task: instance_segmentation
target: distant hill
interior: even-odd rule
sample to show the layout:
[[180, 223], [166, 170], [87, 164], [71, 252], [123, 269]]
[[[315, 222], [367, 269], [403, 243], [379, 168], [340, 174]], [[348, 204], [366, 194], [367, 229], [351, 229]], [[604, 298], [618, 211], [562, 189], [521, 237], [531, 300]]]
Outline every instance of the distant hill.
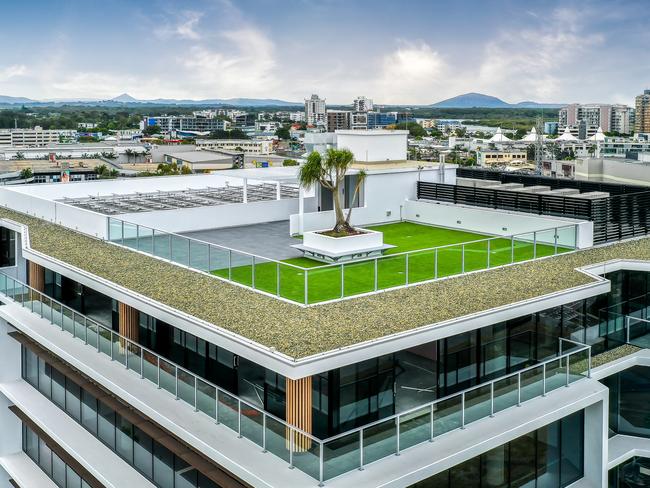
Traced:
[[41, 106], [60, 105], [64, 104], [82, 106], [112, 106], [110, 107], [125, 105], [169, 105], [192, 106], [224, 106], [247, 107], [282, 106], [280, 107], [300, 107], [303, 103], [272, 99], [237, 98], [225, 99], [203, 99], [199, 100], [185, 99], [137, 99], [126, 93], [120, 95], [109, 100], [86, 99], [81, 98], [41, 100], [35, 100], [27, 98], [4, 96], [0, 95], [0, 103], [5, 105], [22, 104], [34, 106]]
[[429, 105], [429, 107], [438, 108], [560, 108], [566, 104], [540, 103], [532, 101], [525, 101], [514, 104], [508, 103], [496, 97], [478, 93], [467, 93], [444, 100], [434, 104]]
[[28, 98], [21, 97], [17, 97], [5, 96], [0, 95], [0, 103], [3, 104], [19, 104], [34, 103], [35, 101]]

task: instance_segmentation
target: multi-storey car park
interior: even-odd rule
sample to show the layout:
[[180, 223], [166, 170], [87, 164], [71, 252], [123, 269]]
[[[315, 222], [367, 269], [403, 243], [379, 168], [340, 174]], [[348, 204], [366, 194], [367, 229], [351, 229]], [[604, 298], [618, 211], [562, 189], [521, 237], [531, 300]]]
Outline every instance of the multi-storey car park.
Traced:
[[[0, 302], [2, 368], [0, 372], [0, 461], [2, 486], [133, 487], [363, 487], [648, 486], [650, 420], [648, 416], [650, 275], [649, 209], [646, 188], [523, 177], [514, 182], [496, 173], [483, 172], [456, 178], [456, 168], [395, 163], [370, 167], [358, 202], [343, 194], [355, 224], [384, 232], [385, 254], [324, 263], [302, 257], [294, 246], [302, 233], [332, 225], [331, 193], [298, 187], [294, 167], [228, 171], [205, 175], [3, 187], [0, 191]], [[346, 184], [354, 186], [356, 170], [351, 170]]]

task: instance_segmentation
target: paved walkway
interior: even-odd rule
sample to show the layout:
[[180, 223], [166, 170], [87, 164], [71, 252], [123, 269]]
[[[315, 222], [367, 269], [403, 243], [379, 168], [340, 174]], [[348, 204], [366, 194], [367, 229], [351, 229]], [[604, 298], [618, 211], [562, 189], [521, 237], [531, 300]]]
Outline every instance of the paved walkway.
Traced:
[[293, 244], [300, 244], [300, 240], [293, 238], [289, 235], [289, 221], [282, 221], [268, 223], [207, 230], [185, 233], [183, 235], [258, 255], [264, 257], [280, 260], [303, 256], [301, 252], [289, 247]]

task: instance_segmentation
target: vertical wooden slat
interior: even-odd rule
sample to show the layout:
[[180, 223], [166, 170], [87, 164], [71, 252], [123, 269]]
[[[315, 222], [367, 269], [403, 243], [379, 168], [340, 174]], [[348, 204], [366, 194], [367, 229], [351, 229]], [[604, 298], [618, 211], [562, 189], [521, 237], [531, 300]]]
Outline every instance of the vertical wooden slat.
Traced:
[[29, 286], [36, 290], [40, 292], [44, 292], [45, 280], [45, 268], [39, 264], [29, 261]]
[[[120, 302], [118, 307], [119, 315], [119, 333], [129, 339], [137, 343], [139, 338], [139, 313], [137, 309]], [[125, 344], [122, 344], [123, 340], [121, 340], [121, 346], [125, 348]]]
[[[286, 422], [308, 433], [312, 434], [312, 379], [311, 376], [295, 380], [286, 378]], [[302, 435], [295, 435], [294, 440], [294, 450], [297, 452], [304, 452], [311, 448], [311, 439]], [[287, 432], [287, 447], [290, 443], [289, 432]]]

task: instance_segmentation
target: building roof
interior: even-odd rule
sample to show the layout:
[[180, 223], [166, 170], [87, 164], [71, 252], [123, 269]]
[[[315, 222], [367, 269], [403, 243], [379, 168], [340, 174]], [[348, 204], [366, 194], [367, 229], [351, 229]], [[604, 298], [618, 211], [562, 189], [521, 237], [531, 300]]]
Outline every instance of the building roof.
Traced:
[[554, 140], [559, 141], [577, 141], [578, 139], [574, 136], [571, 134], [569, 126], [565, 127], [564, 132], [556, 139]]
[[195, 150], [197, 151], [179, 152], [165, 152], [164, 155], [191, 163], [221, 162], [232, 163], [232, 156], [221, 154], [209, 151]]
[[604, 133], [603, 132], [601, 127], [599, 127], [596, 133], [588, 138], [588, 140], [593, 141], [605, 141], [606, 137]]
[[[28, 226], [31, 247], [35, 250], [152, 299], [294, 358], [300, 358], [342, 348], [444, 321], [592, 283], [595, 279], [575, 270], [579, 267], [619, 258], [650, 260], [650, 239], [646, 238], [604, 246], [525, 263], [470, 274], [366, 296], [308, 307], [288, 303], [152, 257], [93, 238], [58, 225], [3, 208], [0, 212], [0, 218], [7, 218]], [[201, 290], [195, 294], [189, 290]]]
[[525, 136], [521, 139], [524, 142], [536, 142], [537, 140], [537, 132], [535, 127], [532, 127], [531, 131]]
[[511, 139], [504, 135], [501, 128], [499, 127], [496, 132], [489, 140], [489, 142], [506, 142], [511, 141]]

